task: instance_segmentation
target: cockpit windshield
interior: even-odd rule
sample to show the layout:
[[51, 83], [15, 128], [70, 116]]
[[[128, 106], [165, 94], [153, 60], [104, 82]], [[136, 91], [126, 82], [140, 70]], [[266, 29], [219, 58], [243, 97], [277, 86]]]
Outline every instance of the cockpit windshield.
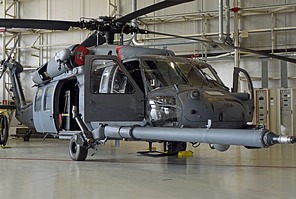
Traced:
[[203, 86], [208, 84], [201, 74], [199, 70], [195, 66], [185, 59], [155, 59], [151, 60], [144, 60], [143, 67], [146, 81], [150, 91], [151, 90], [157, 88], [175, 85]]
[[209, 83], [227, 90], [229, 90], [229, 88], [225, 86], [221, 79], [219, 77], [217, 73], [214, 68], [209, 65], [209, 64], [202, 62], [193, 61], [192, 63], [194, 64], [204, 77]]

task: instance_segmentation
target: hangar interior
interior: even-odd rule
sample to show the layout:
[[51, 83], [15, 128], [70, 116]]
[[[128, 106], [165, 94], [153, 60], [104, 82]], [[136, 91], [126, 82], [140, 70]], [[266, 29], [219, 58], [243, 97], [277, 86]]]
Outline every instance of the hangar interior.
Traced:
[[[109, 142], [104, 146], [100, 146], [97, 153], [84, 162], [74, 162], [69, 160], [67, 151], [68, 141], [52, 139], [35, 139], [25, 142], [15, 137], [17, 130], [25, 127], [14, 118], [13, 111], [5, 111], [9, 118], [10, 136], [7, 148], [0, 149], [0, 165], [8, 171], [0, 174], [0, 178], [4, 180], [5, 184], [0, 185], [1, 194], [7, 198], [19, 197], [24, 198], [35, 198], [39, 197], [52, 198], [70, 197], [135, 198], [157, 197], [162, 198], [199, 197], [218, 198], [250, 198], [294, 198], [296, 193], [295, 188], [295, 173], [296, 163], [295, 146], [276, 146], [272, 148], [248, 150], [242, 147], [232, 147], [224, 153], [217, 152], [204, 145], [196, 148], [190, 145], [189, 150], [193, 151], [193, 157], [188, 158], [168, 157], [150, 157], [137, 155], [137, 151], [146, 149], [148, 143], [120, 142]], [[253, 125], [264, 126], [276, 133], [296, 136], [296, 75], [295, 62], [293, 63], [221, 45], [217, 45], [193, 40], [199, 39], [248, 48], [257, 51], [295, 59], [296, 32], [296, 0], [260, 0], [196, 0], [190, 2], [146, 14], [133, 21], [137, 26], [152, 31], [178, 35], [183, 38], [176, 38], [169, 35], [148, 34], [124, 35], [123, 42], [133, 46], [172, 50], [178, 56], [201, 61], [212, 65], [226, 86], [232, 89], [234, 67], [243, 68], [250, 74], [254, 88], [254, 114]], [[25, 97], [28, 102], [32, 101], [37, 89], [31, 79], [31, 72], [43, 65], [59, 51], [81, 42], [94, 32], [84, 29], [72, 28], [68, 31], [59, 31], [24, 28], [2, 28], [0, 23], [0, 56], [3, 61], [11, 53], [13, 58], [23, 65], [24, 69], [20, 76]], [[149, 5], [161, 2], [157, 0], [106, 0], [102, 1], [88, 0], [0, 0], [0, 18], [64, 20], [69, 21], [77, 21], [105, 16], [120, 17]], [[8, 73], [4, 73], [0, 81], [0, 95], [1, 105], [14, 104], [10, 91], [11, 83]], [[247, 92], [248, 84], [245, 77], [240, 77], [239, 88], [242, 92]], [[9, 186], [20, 186], [19, 194]], [[20, 36], [15, 52], [10, 52]], [[120, 37], [116, 34], [115, 43], [119, 43]], [[156, 143], [156, 148], [162, 148], [161, 144]]]
[[[263, 52], [273, 53], [284, 56], [294, 56], [295, 40], [294, 1], [279, 2], [275, 1], [260, 1], [260, 3], [253, 1], [205, 1], [201, 0], [165, 9], [142, 16], [137, 21], [138, 25], [149, 30], [184, 36], [223, 42], [229, 42], [235, 45]], [[167, 48], [174, 51], [178, 55], [205, 61], [213, 66], [228, 89], [232, 87], [232, 75], [233, 67], [240, 67], [245, 69], [250, 73], [255, 89], [263, 88], [269, 91], [256, 91], [257, 96], [266, 95], [264, 102], [258, 101], [265, 109], [257, 109], [257, 115], [265, 115], [254, 119], [255, 122], [269, 126], [269, 123], [277, 123], [272, 130], [281, 132], [281, 126], [287, 129], [293, 128], [294, 117], [281, 112], [280, 104], [281, 100], [288, 100], [287, 107], [293, 111], [293, 96], [295, 84], [295, 71], [292, 63], [244, 52], [221, 46], [217, 46], [191, 40], [148, 34], [134, 37], [131, 42], [133, 46], [143, 46], [155, 48]], [[92, 32], [87, 30], [72, 29], [68, 31], [59, 31], [20, 29], [1, 30], [1, 58], [5, 59], [16, 40], [16, 35], [20, 32], [22, 37], [13, 56], [26, 68], [21, 75], [21, 81], [24, 81], [23, 87], [26, 100], [31, 100], [35, 92], [34, 83], [30, 81], [31, 71], [47, 62], [51, 58], [60, 50], [82, 41]], [[76, 2], [66, 1], [58, 3], [54, 1], [2, 1], [1, 15], [6, 18], [52, 19], [57, 20], [79, 20], [85, 18], [96, 18], [100, 16], [121, 16], [154, 3], [154, 1], [133, 1], [108, 1], [100, 2], [84, 1]], [[9, 79], [6, 73], [0, 82], [1, 90], [1, 103], [8, 103], [12, 101], [9, 91]], [[274, 109], [276, 117], [266, 115], [259, 110], [270, 109]], [[245, 80], [241, 78], [240, 90], [245, 91], [247, 86]], [[283, 99], [286, 92], [291, 93], [291, 98]], [[127, 34], [124, 39], [128, 42], [132, 37]], [[270, 92], [275, 102], [270, 104]], [[289, 125], [282, 123], [290, 119]], [[70, 4], [72, 9], [65, 9]]]

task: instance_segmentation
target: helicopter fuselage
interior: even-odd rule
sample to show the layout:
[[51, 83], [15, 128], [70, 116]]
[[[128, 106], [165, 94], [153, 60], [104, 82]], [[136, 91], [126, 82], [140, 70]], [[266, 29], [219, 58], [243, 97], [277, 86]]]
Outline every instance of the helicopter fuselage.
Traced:
[[[87, 50], [84, 64], [80, 66], [72, 66], [69, 62], [71, 53], [67, 50], [61, 52], [54, 58], [34, 72], [33, 79], [38, 87], [33, 99], [32, 112], [32, 120], [37, 131], [56, 134], [79, 131], [79, 128], [73, 118], [71, 108], [76, 105], [84, 121], [90, 129], [97, 129], [101, 124], [108, 125], [148, 125], [162, 127], [186, 127], [195, 128], [206, 127], [210, 119], [212, 128], [244, 128], [252, 118], [252, 106], [248, 106], [252, 100], [248, 94], [237, 95], [229, 92], [210, 65], [183, 58], [175, 57], [172, 52], [166, 50], [148, 49], [138, 47], [106, 45]], [[204, 73], [203, 69], [207, 69], [211, 74]]]
[[[247, 123], [252, 121], [254, 105], [252, 82], [247, 72], [239, 68], [234, 69], [234, 81], [232, 92], [225, 86], [213, 68], [208, 64], [184, 58], [176, 57], [171, 51], [127, 46], [106, 45], [90, 48], [78, 45], [61, 51], [47, 63], [38, 68], [32, 75], [37, 88], [31, 104], [26, 104], [18, 76], [21, 71], [21, 65], [15, 62], [11, 64], [5, 63], [9, 68], [13, 86], [14, 99], [17, 103], [16, 116], [19, 121], [40, 133], [52, 134], [62, 138], [71, 137], [69, 147], [70, 156], [74, 160], [85, 160], [89, 147], [96, 150], [96, 146], [111, 139], [138, 140], [151, 142], [158, 141], [168, 144], [168, 152], [173, 154], [186, 148], [186, 142], [197, 143], [211, 143], [216, 150], [223, 151], [228, 149], [230, 145], [240, 145], [253, 148], [257, 147], [261, 148], [284, 143], [296, 143], [296, 138], [289, 136], [279, 136], [265, 129], [245, 129], [250, 127]], [[249, 92], [237, 93], [240, 72], [245, 75], [250, 88]]]

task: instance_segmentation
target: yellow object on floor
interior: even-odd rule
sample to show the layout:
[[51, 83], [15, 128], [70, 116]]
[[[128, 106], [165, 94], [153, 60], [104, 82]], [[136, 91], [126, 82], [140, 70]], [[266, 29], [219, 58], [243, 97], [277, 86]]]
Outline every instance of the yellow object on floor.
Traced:
[[189, 150], [187, 151], [179, 151], [178, 153], [178, 157], [192, 157], [193, 156], [193, 152]]

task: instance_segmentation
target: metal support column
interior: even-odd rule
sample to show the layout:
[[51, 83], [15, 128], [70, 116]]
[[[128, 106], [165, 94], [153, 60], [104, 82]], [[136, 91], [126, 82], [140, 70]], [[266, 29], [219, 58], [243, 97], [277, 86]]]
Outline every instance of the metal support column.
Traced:
[[117, 4], [117, 0], [109, 0], [109, 16], [115, 16], [117, 12], [118, 8]]
[[267, 60], [263, 60], [262, 63], [262, 69], [261, 73], [262, 79], [262, 83], [261, 87], [264, 88], [268, 88], [268, 62]]
[[[235, 44], [233, 45], [237, 46], [241, 45], [239, 43], [239, 16], [238, 12], [234, 12], [234, 40]], [[237, 49], [234, 50], [235, 54], [235, 63], [234, 67], [240, 67], [240, 51]], [[239, 0], [234, 0], [233, 4], [235, 9], [239, 7]]]
[[288, 77], [287, 62], [285, 61], [280, 61], [281, 71], [281, 87], [284, 88], [288, 88]]
[[275, 29], [275, 23], [276, 19], [275, 18], [275, 14], [273, 13], [271, 13], [271, 53], [274, 53], [275, 45], [276, 41], [274, 29]]

